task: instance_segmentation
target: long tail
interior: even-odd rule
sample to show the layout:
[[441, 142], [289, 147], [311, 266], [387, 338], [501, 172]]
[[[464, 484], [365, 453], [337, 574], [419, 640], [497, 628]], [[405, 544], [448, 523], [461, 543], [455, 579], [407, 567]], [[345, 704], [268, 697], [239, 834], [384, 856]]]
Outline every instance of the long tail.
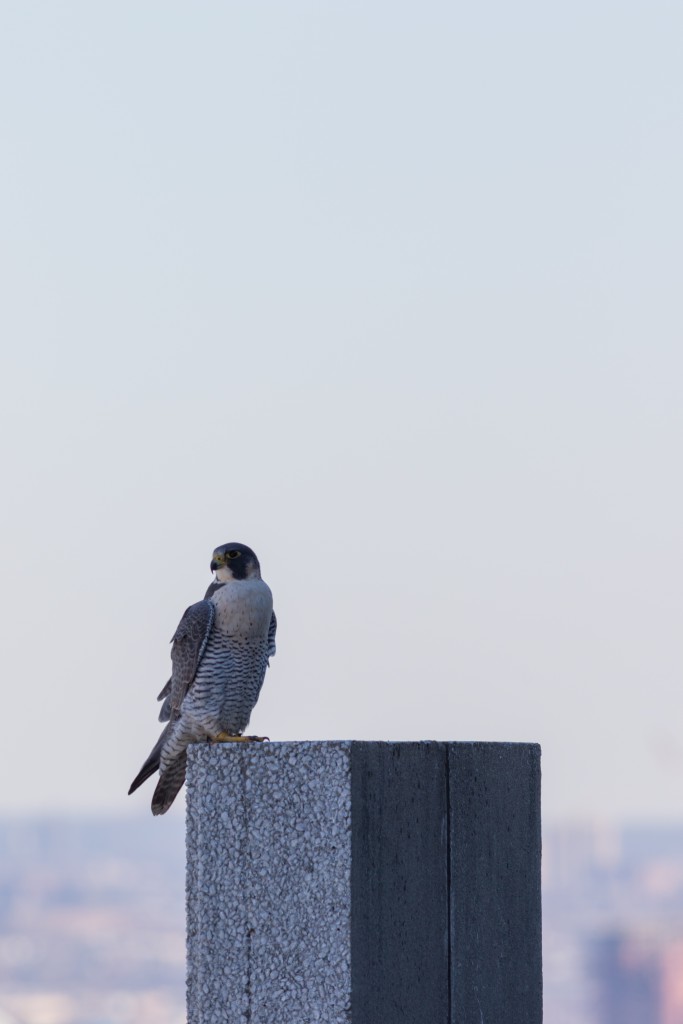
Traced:
[[138, 774], [133, 781], [129, 789], [128, 794], [132, 794], [139, 786], [158, 770], [160, 765], [160, 754], [170, 728], [171, 723], [169, 723], [162, 732], [159, 738]]
[[171, 763], [167, 769], [161, 774], [154, 793], [151, 806], [153, 815], [164, 814], [169, 808], [183, 785], [185, 780], [187, 756], [185, 749]]

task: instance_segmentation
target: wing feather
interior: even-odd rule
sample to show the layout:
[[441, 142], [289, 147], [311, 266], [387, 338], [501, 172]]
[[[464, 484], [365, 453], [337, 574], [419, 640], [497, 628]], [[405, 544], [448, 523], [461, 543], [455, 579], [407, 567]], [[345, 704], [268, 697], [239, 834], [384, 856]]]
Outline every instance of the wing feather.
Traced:
[[[160, 768], [160, 759], [164, 744], [179, 715], [182, 702], [192, 684], [208, 642], [215, 616], [215, 606], [209, 600], [203, 600], [187, 608], [171, 641], [172, 675], [157, 698], [163, 702], [159, 718], [167, 724], [130, 788], [129, 793], [133, 792], [148, 778]], [[170, 805], [184, 779], [185, 752], [171, 771], [169, 784], [158, 785], [153, 804], [153, 813], [163, 813]]]
[[170, 699], [172, 679], [169, 679], [160, 693], [157, 698], [158, 701], [163, 701], [163, 703], [159, 713], [158, 720], [161, 722], [166, 722], [170, 720], [171, 714], [171, 697]]
[[172, 661], [172, 673], [170, 683], [170, 691], [166, 696], [165, 703], [169, 702], [169, 718], [178, 713], [183, 700], [192, 684], [208, 642], [215, 616], [215, 607], [211, 601], [204, 600], [194, 604], [187, 608], [172, 639], [171, 657]]

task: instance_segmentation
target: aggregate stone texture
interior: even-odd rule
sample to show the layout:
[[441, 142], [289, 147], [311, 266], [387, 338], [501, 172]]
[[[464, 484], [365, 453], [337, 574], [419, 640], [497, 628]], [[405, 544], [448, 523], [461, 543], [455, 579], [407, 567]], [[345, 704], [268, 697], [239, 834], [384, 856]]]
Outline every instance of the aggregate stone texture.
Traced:
[[370, 743], [350, 742], [196, 745], [188, 749], [187, 826], [188, 1024], [490, 1024], [542, 1024], [540, 865], [540, 748], [533, 744], [469, 743]]
[[350, 1020], [350, 914], [351, 830], [350, 745], [327, 743], [262, 744], [206, 744], [190, 746], [188, 768], [187, 835], [188, 1024], [314, 1024], [340, 1024]]

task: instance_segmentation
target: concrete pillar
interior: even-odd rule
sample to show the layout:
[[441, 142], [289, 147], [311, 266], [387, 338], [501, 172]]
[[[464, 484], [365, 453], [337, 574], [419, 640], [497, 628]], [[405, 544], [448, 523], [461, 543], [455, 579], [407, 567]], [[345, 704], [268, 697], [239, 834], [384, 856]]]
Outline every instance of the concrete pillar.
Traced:
[[187, 787], [188, 1024], [494, 1024], [542, 1024], [540, 864], [540, 748], [532, 744], [466, 743], [372, 743], [340, 742], [195, 745], [189, 751]]

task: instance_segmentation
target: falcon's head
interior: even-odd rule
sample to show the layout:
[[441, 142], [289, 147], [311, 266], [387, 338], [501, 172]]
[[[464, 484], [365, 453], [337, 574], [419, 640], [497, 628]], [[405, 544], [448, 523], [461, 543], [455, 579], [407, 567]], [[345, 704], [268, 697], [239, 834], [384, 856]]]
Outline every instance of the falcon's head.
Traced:
[[252, 549], [245, 545], [237, 542], [232, 542], [220, 546], [214, 550], [210, 567], [211, 571], [216, 573], [216, 581], [223, 583], [235, 580], [257, 579], [261, 577], [259, 561]]

